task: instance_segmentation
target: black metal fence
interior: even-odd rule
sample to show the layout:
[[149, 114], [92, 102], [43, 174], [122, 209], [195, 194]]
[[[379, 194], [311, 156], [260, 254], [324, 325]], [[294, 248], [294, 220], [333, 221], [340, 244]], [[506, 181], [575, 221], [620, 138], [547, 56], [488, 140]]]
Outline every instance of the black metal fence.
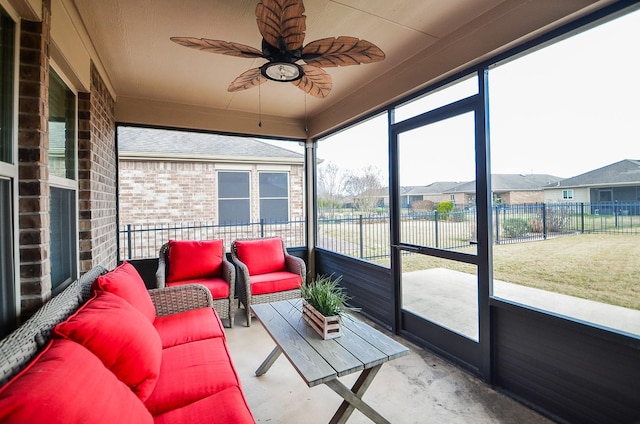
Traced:
[[[581, 233], [640, 234], [640, 202], [608, 202], [604, 203], [586, 203], [506, 205], [496, 205], [493, 209], [493, 239], [496, 244], [515, 243]], [[120, 259], [136, 259], [157, 257], [160, 247], [170, 239], [224, 239], [227, 250], [234, 239], [273, 236], [281, 236], [288, 246], [303, 246], [305, 242], [305, 222], [301, 220], [281, 223], [269, 223], [263, 221], [239, 225], [193, 224], [159, 224], [137, 225], [128, 224], [120, 228]], [[388, 258], [390, 254], [389, 215], [356, 216], [318, 219], [317, 246], [350, 256], [368, 260]], [[421, 213], [413, 212], [401, 215], [400, 236], [403, 243], [446, 249], [467, 249], [476, 242], [476, 212], [472, 209], [441, 214], [436, 211]]]

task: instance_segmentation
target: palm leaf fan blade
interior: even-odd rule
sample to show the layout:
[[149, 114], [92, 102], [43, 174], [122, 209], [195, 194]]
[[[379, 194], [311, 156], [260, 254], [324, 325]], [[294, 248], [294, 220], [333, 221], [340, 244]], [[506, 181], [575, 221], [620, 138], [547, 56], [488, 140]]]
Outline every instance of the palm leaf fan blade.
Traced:
[[[304, 6], [302, 0], [263, 0], [257, 5], [256, 10], [257, 23], [260, 33], [265, 41], [272, 46], [277, 47], [284, 47], [288, 51], [294, 51], [302, 48], [306, 26], [306, 17], [304, 14]], [[285, 46], [280, 46], [280, 40], [284, 40]]]
[[180, 45], [191, 48], [212, 53], [222, 54], [239, 57], [255, 58], [262, 57], [262, 52], [256, 48], [239, 43], [217, 40], [213, 40], [204, 38], [186, 37], [171, 37], [170, 40]]
[[229, 92], [234, 92], [249, 89], [257, 86], [267, 81], [266, 77], [263, 77], [260, 71], [260, 68], [253, 68], [238, 76], [229, 86], [228, 89]]
[[330, 92], [332, 88], [332, 80], [330, 75], [322, 69], [311, 65], [304, 65], [302, 66], [304, 74], [302, 78], [291, 83], [307, 93], [315, 97], [322, 98], [326, 97]]
[[343, 36], [334, 38], [332, 37], [313, 41], [306, 45], [302, 51], [302, 56], [307, 64], [318, 67], [332, 67], [353, 65], [371, 63], [383, 60], [386, 57], [383, 51], [371, 42], [353, 37]]

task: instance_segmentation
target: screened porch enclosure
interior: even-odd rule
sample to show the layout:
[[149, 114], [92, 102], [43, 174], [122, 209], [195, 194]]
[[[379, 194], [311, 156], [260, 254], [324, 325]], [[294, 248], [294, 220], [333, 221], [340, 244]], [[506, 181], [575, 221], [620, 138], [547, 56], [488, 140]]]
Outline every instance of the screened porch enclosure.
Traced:
[[[435, 356], [465, 372], [453, 378], [503, 395], [546, 419], [566, 423], [631, 423], [640, 421], [640, 346], [638, 272], [640, 265], [640, 164], [638, 130], [640, 1], [568, 0], [562, 2], [487, 0], [375, 2], [305, 0], [306, 41], [344, 35], [376, 43], [385, 54], [384, 60], [359, 66], [326, 66], [333, 85], [325, 98], [308, 95], [296, 85], [272, 81], [229, 92], [233, 79], [262, 64], [263, 58], [232, 57], [184, 48], [169, 38], [186, 35], [261, 46], [255, 17], [257, 0], [248, 2], [156, 2], [151, 9], [129, 0], [0, 0], [0, 299], [0, 331], [6, 334], [73, 281], [98, 265], [112, 269], [125, 260], [135, 265], [149, 289], [154, 287], [160, 246], [169, 240], [223, 239], [227, 251], [234, 239], [281, 236], [290, 253], [305, 260], [310, 275], [340, 275], [351, 302], [364, 319], [411, 345], [417, 360]], [[391, 376], [417, 384], [393, 409], [421, 410], [444, 390], [425, 372], [391, 372]], [[243, 340], [240, 326], [233, 329], [236, 344], [251, 353], [251, 340]], [[506, 408], [510, 402], [486, 402], [480, 408]], [[261, 381], [251, 380], [252, 391], [269, 387]], [[261, 421], [274, 412], [259, 407]], [[265, 402], [258, 392], [252, 392], [254, 403]], [[464, 394], [451, 402], [465, 406]]]

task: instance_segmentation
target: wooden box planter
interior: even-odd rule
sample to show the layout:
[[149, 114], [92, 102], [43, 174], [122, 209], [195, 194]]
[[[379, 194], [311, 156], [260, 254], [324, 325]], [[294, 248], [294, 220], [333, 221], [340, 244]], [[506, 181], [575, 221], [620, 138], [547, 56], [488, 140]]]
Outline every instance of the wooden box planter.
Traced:
[[302, 312], [303, 318], [324, 340], [336, 338], [342, 336], [341, 321], [340, 315], [325, 317], [312, 306], [307, 301], [303, 299], [303, 308]]

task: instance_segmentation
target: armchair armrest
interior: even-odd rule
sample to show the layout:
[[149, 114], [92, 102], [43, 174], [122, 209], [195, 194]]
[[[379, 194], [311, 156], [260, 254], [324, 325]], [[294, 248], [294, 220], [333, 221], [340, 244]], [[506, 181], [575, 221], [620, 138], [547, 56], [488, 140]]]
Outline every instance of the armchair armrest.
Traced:
[[200, 308], [213, 307], [213, 300], [210, 292], [205, 286], [198, 284], [189, 284], [179, 286], [154, 289], [148, 290], [156, 310], [156, 315], [161, 316]]
[[303, 259], [297, 257], [286, 253], [285, 256], [285, 266], [289, 272], [299, 274], [302, 278], [303, 285], [306, 281], [306, 266]]
[[230, 286], [230, 293], [229, 298], [233, 300], [235, 295], [236, 275], [236, 270], [234, 266], [230, 261], [225, 258], [224, 257], [221, 265], [222, 269], [222, 278], [226, 280]]
[[158, 266], [157, 270], [155, 274], [156, 282], [156, 288], [162, 288], [166, 287], [166, 272], [167, 267], [166, 266], [168, 251], [169, 244], [167, 242], [161, 246], [159, 253], [159, 257]]

